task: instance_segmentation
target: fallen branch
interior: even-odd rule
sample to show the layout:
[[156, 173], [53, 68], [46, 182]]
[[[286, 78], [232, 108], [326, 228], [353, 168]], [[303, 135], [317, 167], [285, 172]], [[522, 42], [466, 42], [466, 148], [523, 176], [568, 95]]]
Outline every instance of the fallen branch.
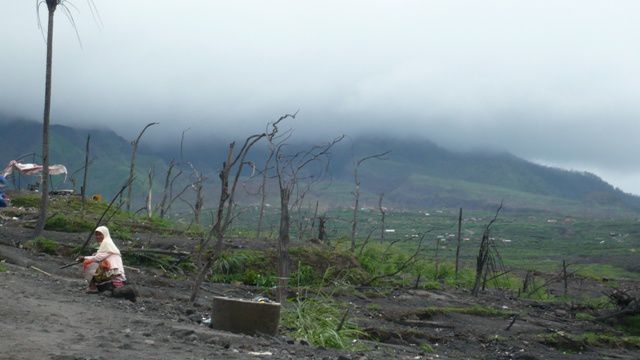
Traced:
[[49, 273], [44, 271], [43, 270], [36, 267], [32, 265], [28, 268], [30, 268], [34, 270], [50, 277], [52, 277], [52, 274]]
[[[134, 179], [132, 176], [122, 187], [118, 192], [112, 199], [107, 207], [98, 220], [94, 228], [94, 229], [98, 227], [106, 214], [111, 208], [116, 199], [130, 186]], [[82, 246], [78, 252], [79, 254], [82, 253], [88, 244], [90, 240], [94, 233], [93, 229], [89, 234], [87, 238]]]

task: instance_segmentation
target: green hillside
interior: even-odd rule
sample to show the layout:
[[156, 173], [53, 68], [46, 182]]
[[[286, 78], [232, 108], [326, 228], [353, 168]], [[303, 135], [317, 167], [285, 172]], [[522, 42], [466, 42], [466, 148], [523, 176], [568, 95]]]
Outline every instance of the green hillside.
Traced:
[[[86, 135], [91, 134], [90, 151], [90, 161], [87, 184], [87, 194], [99, 193], [108, 196], [115, 194], [128, 177], [130, 164], [131, 146], [126, 140], [109, 130], [93, 130], [77, 129], [60, 125], [52, 125], [50, 135], [50, 164], [65, 164], [69, 173], [66, 183], [63, 176], [52, 176], [53, 189], [68, 189], [72, 188], [79, 192], [82, 181], [85, 153]], [[30, 162], [41, 163], [41, 140], [42, 124], [18, 119], [0, 119], [0, 132], [3, 136], [3, 147], [0, 153], [0, 163], [3, 168], [9, 161], [22, 156], [21, 162]], [[142, 197], [141, 193], [146, 187], [147, 172], [150, 167], [154, 167], [158, 178], [167, 170], [165, 160], [140, 150], [136, 159], [136, 176], [137, 180], [135, 188], [138, 198]], [[36, 176], [16, 175], [13, 180], [15, 188], [26, 189], [28, 185], [37, 182]]]
[[[570, 171], [538, 165], [506, 153], [486, 152], [463, 153], [450, 151], [426, 140], [368, 137], [345, 141], [333, 149], [327, 179], [316, 185], [307, 200], [312, 201], [318, 200], [326, 207], [347, 207], [353, 204], [353, 163], [364, 156], [391, 150], [387, 160], [371, 160], [364, 163], [359, 170], [362, 194], [361, 199], [364, 207], [376, 207], [379, 194], [384, 193], [384, 204], [389, 207], [406, 208], [439, 207], [445, 208], [490, 209], [503, 200], [511, 209], [532, 210], [544, 210], [597, 215], [634, 215], [640, 211], [640, 198], [623, 192], [590, 173]], [[89, 174], [89, 193], [101, 193], [108, 196], [116, 192], [128, 176], [131, 148], [130, 143], [112, 131], [78, 129], [54, 124], [51, 129], [51, 162], [67, 165], [71, 178], [76, 180], [75, 190], [79, 190], [84, 162], [84, 148], [87, 134], [91, 134], [91, 162]], [[3, 149], [0, 153], [0, 164], [5, 164], [23, 154], [40, 154], [41, 124], [0, 116], [0, 133], [4, 134]], [[169, 161], [178, 155], [170, 150], [179, 147], [154, 144], [155, 148], [143, 145], [138, 150], [137, 165], [136, 200], [141, 203], [147, 187], [147, 172], [152, 166], [155, 171], [154, 189], [156, 200], [159, 195]], [[222, 163], [228, 140], [185, 144], [185, 159], [210, 176], [205, 188], [215, 191], [215, 169]], [[265, 149], [259, 145], [250, 155], [259, 168], [264, 160]], [[255, 204], [260, 198], [245, 191], [237, 197], [242, 203]], [[73, 182], [62, 184], [62, 177], [54, 177], [54, 188], [73, 188]], [[24, 187], [35, 180], [29, 177], [17, 177], [15, 187]], [[212, 208], [215, 194], [209, 190], [205, 196], [205, 208]], [[189, 169], [185, 169], [179, 187], [187, 185]], [[39, 155], [32, 155], [24, 157], [23, 162], [39, 161]], [[277, 192], [272, 184], [269, 199], [275, 203]], [[289, 149], [295, 151], [309, 145], [292, 143]], [[253, 182], [247, 181], [245, 185], [249, 188]]]

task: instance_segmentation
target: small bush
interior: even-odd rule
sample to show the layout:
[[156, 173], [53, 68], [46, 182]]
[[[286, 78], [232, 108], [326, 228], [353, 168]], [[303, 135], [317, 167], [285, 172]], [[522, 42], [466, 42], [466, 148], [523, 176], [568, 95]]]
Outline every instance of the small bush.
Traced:
[[420, 346], [420, 348], [423, 352], [428, 353], [433, 353], [435, 352], [433, 348], [430, 344], [426, 343], [422, 343]]
[[85, 220], [78, 218], [69, 218], [59, 214], [53, 216], [46, 220], [45, 229], [50, 230], [66, 232], [71, 232], [75, 233], [80, 232], [87, 232], [93, 230], [94, 225]]
[[39, 208], [40, 202], [40, 195], [24, 194], [26, 195], [17, 195], [11, 199], [11, 205], [15, 207], [35, 208]]
[[45, 253], [54, 255], [59, 247], [59, 244], [55, 241], [46, 238], [41, 236], [40, 236], [26, 243], [27, 247], [33, 250]]
[[0, 273], [2, 272], [6, 272], [7, 270], [7, 269], [4, 263], [0, 262]]
[[328, 297], [323, 297], [319, 298], [310, 298], [303, 300], [299, 299], [291, 304], [293, 305], [285, 309], [282, 315], [282, 325], [289, 330], [291, 336], [297, 339], [303, 339], [316, 346], [328, 347], [342, 349], [348, 348], [353, 350], [354, 340], [365, 334], [355, 324], [346, 320], [339, 332], [338, 329], [344, 315], [345, 308]]

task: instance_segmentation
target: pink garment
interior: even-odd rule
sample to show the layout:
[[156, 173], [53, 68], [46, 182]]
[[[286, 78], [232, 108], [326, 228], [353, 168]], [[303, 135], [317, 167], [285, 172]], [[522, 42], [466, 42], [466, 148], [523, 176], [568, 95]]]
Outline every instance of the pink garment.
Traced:
[[118, 278], [123, 281], [126, 281], [123, 263], [120, 252], [111, 238], [108, 228], [104, 226], [100, 226], [95, 231], [100, 233], [104, 236], [97, 252], [91, 256], [85, 256], [84, 259], [98, 263], [106, 259], [110, 265], [110, 269], [104, 273], [110, 277], [114, 277], [116, 275], [120, 275]]
[[93, 255], [84, 257], [85, 260], [91, 260], [98, 263], [106, 259], [110, 265], [110, 269], [104, 273], [108, 276], [121, 275], [123, 281], [126, 280], [123, 263], [120, 254], [115, 254], [104, 252], [98, 252]]

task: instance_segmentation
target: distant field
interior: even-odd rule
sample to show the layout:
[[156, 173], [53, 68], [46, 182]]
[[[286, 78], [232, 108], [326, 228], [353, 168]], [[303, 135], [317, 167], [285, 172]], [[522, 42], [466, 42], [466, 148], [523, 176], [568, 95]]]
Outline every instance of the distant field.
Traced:
[[[555, 272], [560, 268], [562, 260], [566, 260], [579, 274], [596, 278], [624, 278], [640, 280], [640, 220], [631, 218], [593, 218], [569, 216], [545, 212], [518, 212], [505, 209], [492, 227], [491, 235], [495, 240], [504, 262], [509, 267]], [[385, 220], [386, 226], [385, 241], [403, 239], [399, 246], [412, 247], [422, 233], [429, 231], [425, 238], [429, 256], [434, 256], [437, 243], [439, 258], [455, 260], [458, 209], [436, 209], [416, 211], [388, 211]], [[486, 211], [463, 212], [461, 260], [470, 267], [474, 262], [482, 232], [495, 213]], [[328, 217], [327, 230], [331, 241], [348, 238], [351, 229], [352, 209], [334, 209], [324, 213]], [[364, 209], [359, 212], [358, 241], [363, 241], [371, 231], [370, 242], [380, 241], [380, 213], [375, 209]], [[313, 218], [313, 211], [293, 212], [292, 231], [292, 241], [299, 241], [300, 223], [304, 224], [302, 240], [317, 236], [317, 223], [312, 230], [309, 219]], [[243, 210], [234, 227], [235, 234], [245, 237], [255, 236], [255, 227], [257, 223], [257, 208], [251, 207]], [[271, 207], [265, 217], [266, 223], [263, 235], [274, 237], [277, 233], [278, 214]], [[300, 217], [308, 220], [299, 222]]]

